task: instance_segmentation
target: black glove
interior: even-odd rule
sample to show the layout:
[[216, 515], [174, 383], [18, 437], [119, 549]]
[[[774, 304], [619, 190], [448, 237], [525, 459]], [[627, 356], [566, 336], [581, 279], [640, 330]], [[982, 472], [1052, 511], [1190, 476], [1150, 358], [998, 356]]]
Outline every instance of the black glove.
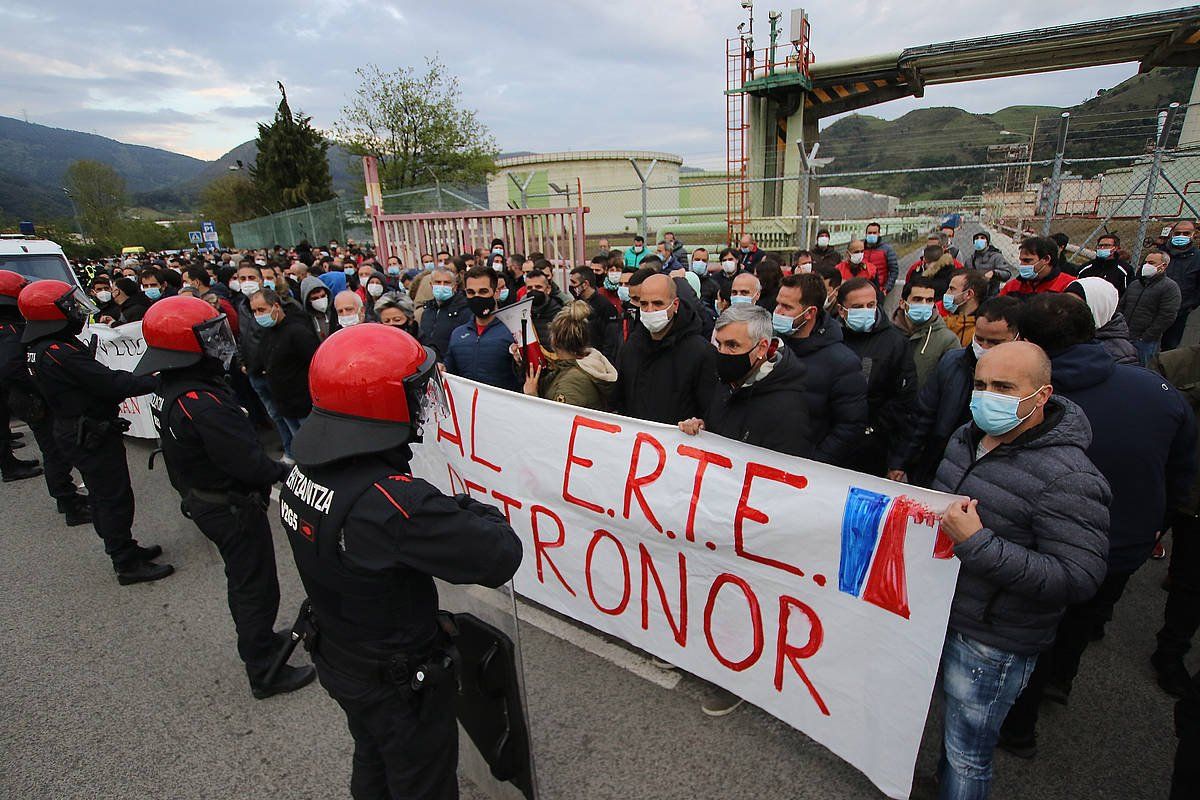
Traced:
[[472, 512], [477, 516], [490, 519], [497, 521], [506, 521], [504, 515], [498, 509], [491, 505], [482, 503], [464, 493], [460, 493], [453, 496], [454, 501], [461, 509]]

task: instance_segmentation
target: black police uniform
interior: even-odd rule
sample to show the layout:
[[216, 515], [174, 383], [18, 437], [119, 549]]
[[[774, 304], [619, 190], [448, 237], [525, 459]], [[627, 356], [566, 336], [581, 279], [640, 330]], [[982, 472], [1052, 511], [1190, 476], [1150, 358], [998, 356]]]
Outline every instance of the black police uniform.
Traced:
[[96, 361], [91, 350], [76, 339], [68, 329], [38, 339], [28, 347], [28, 363], [31, 375], [46, 401], [53, 416], [53, 437], [65, 459], [79, 470], [87, 486], [94, 527], [119, 574], [152, 556], [133, 539], [131, 531], [135, 507], [122, 435], [127, 426], [119, 417], [119, 404], [127, 398], [154, 392], [159, 384], [156, 378], [135, 376], [127, 372], [112, 370]]
[[217, 547], [225, 564], [229, 608], [236, 627], [239, 652], [253, 687], [260, 685], [280, 644], [272, 631], [279, 607], [279, 588], [271, 530], [267, 514], [270, 486], [286, 477], [288, 468], [266, 456], [251, 424], [222, 377], [218, 362], [208, 359], [197, 366], [161, 372], [162, 386], [152, 405], [155, 424], [159, 430], [163, 455], [171, 481], [181, 496], [187, 513], [204, 535]]
[[435, 618], [439, 603], [433, 576], [454, 583], [475, 583], [496, 587], [508, 582], [521, 561], [521, 543], [499, 510], [461, 495], [452, 499], [408, 472], [406, 446], [385, 453], [353, 457], [318, 466], [294, 467], [280, 492], [280, 514], [312, 606], [316, 633], [313, 654], [320, 682], [344, 710], [355, 745], [350, 793], [357, 800], [394, 797], [457, 798], [457, 729], [454, 710], [454, 680], [449, 675], [413, 690], [416, 667], [437, 662], [446, 643]]
[[[9, 404], [16, 416], [27, 423], [41, 451], [44, 468], [44, 477], [49, 494], [57, 500], [59, 512], [68, 514], [68, 523], [91, 521], [85, 511], [86, 498], [79, 495], [71, 475], [71, 465], [60, 451], [54, 439], [52, 429], [52, 417], [43, 397], [30, 379], [26, 364], [26, 348], [21, 342], [24, 326], [24, 320], [0, 319], [0, 385], [8, 394]], [[8, 433], [7, 419], [4, 423], [0, 433]]]

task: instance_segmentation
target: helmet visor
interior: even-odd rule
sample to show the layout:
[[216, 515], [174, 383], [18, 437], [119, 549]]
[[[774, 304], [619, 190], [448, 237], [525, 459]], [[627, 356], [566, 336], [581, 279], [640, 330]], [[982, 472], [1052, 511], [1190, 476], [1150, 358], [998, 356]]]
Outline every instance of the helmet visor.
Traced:
[[219, 360], [227, 370], [237, 352], [237, 345], [226, 315], [222, 314], [193, 327], [204, 354]]
[[450, 416], [449, 405], [441, 375], [437, 368], [437, 361], [431, 350], [426, 347], [426, 359], [416, 373], [405, 380], [405, 384], [411, 410], [415, 408], [419, 416], [412, 421], [416, 425]]
[[67, 319], [86, 322], [88, 316], [99, 313], [99, 308], [92, 299], [88, 297], [81, 288], [75, 287], [72, 291], [60, 298], [56, 303]]

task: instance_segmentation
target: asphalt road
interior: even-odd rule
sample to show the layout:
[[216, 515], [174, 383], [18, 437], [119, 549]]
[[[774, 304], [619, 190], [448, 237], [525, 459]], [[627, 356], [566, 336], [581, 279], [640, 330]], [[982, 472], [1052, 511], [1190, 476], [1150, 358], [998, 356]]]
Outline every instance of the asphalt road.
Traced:
[[[91, 527], [65, 528], [38, 479], [0, 485], [3, 541], [0, 570], [0, 798], [347, 798], [351, 743], [340, 710], [316, 684], [290, 696], [253, 701], [234, 648], [234, 634], [225, 604], [222, 565], [213, 547], [182, 517], [163, 471], [147, 472], [148, 442], [129, 441], [129, 458], [139, 505], [135, 533], [143, 543], [161, 543], [178, 573], [155, 584], [119, 587]], [[744, 706], [726, 718], [709, 719], [699, 711], [703, 687], [686, 675], [670, 690], [592, 652], [603, 640], [587, 634], [576, 638], [587, 650], [525, 622], [522, 631], [537, 766], [543, 798], [679, 798], [879, 798], [868, 780], [813, 741], [757, 709]], [[1029, 763], [998, 754], [995, 798], [1162, 798], [1166, 794], [1174, 748], [1171, 700], [1156, 688], [1147, 659], [1162, 612], [1165, 562], [1150, 562], [1134, 577], [1105, 639], [1088, 650], [1070, 707], [1050, 706], [1044, 710], [1039, 757]], [[276, 524], [276, 546], [283, 592], [280, 626], [287, 624], [302, 595], [284, 536]], [[936, 762], [938, 705], [935, 701], [917, 772], [931, 773]], [[463, 782], [464, 798], [483, 797], [470, 783]], [[621, 649], [617, 652], [646, 667], [644, 658]]]

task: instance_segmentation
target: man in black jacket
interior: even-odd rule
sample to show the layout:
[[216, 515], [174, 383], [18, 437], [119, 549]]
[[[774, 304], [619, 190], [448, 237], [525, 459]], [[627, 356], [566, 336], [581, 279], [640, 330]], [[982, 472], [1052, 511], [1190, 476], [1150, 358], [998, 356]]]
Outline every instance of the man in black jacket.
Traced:
[[271, 530], [267, 515], [271, 485], [284, 479], [288, 468], [266, 456], [248, 419], [223, 378], [237, 347], [226, 318], [202, 300], [177, 296], [157, 303], [142, 321], [147, 349], [133, 372], [139, 375], [159, 374], [162, 382], [153, 412], [170, 481], [180, 495], [188, 516], [217, 548], [224, 562], [228, 588], [227, 599], [237, 633], [237, 644], [254, 696], [259, 699], [301, 688], [315, 678], [314, 668], [283, 665], [269, 683], [266, 676], [281, 645], [273, 630], [279, 604], [279, 588]]
[[655, 274], [646, 278], [638, 287], [639, 325], [633, 330], [619, 352], [617, 365], [618, 377], [614, 393], [614, 403], [620, 412], [636, 418], [670, 424], [703, 415], [710, 405], [717, 382], [715, 351], [700, 335], [701, 324], [694, 310], [678, 298], [675, 282], [667, 275]]
[[791, 351], [806, 368], [806, 401], [814, 459], [838, 466], [848, 467], [866, 429], [868, 420], [867, 387], [859, 357], [844, 344], [840, 323], [823, 311], [827, 295], [822, 279], [814, 273], [784, 277], [778, 293], [772, 323], [775, 333], [783, 338]]
[[1118, 236], [1110, 233], [1100, 236], [1097, 241], [1096, 258], [1079, 269], [1078, 278], [1093, 277], [1100, 277], [1112, 284], [1117, 290], [1119, 294], [1123, 294], [1129, 283], [1135, 277], [1133, 267], [1120, 259], [1119, 252], [1120, 240]]
[[308, 371], [310, 362], [320, 342], [307, 312], [291, 301], [286, 304], [274, 290], [263, 289], [250, 298], [250, 306], [257, 324], [265, 329], [260, 355], [266, 377], [278, 411], [293, 436], [311, 410], [311, 401], [308, 384]]
[[438, 354], [439, 359], [444, 358], [451, 334], [456, 328], [470, 320], [472, 316], [464, 292], [458, 291], [455, 273], [450, 268], [439, 268], [430, 273], [429, 279], [433, 293], [433, 299], [425, 303], [419, 323], [419, 339], [422, 344], [431, 348]]
[[1009, 713], [1001, 732], [1001, 747], [1026, 759], [1036, 754], [1036, 724], [1042, 695], [1065, 704], [1088, 641], [1104, 636], [1104, 628], [1133, 573], [1150, 557], [1164, 519], [1173, 518], [1182, 505], [1196, 471], [1196, 424], [1192, 411], [1179, 392], [1157, 375], [1140, 367], [1114, 363], [1102, 344], [1094, 341], [1095, 325], [1091, 310], [1067, 296], [1048, 294], [1031, 299], [1021, 313], [1020, 337], [1041, 347], [1050, 356], [1055, 394], [1075, 402], [1086, 415], [1093, 435], [1085, 453], [1111, 486], [1110, 521], [1106, 575], [1094, 597], [1069, 606], [1059, 625], [1053, 647], [1042, 653], [1029, 683]]
[[142, 292], [138, 281], [133, 278], [125, 277], [116, 280], [113, 284], [113, 298], [119, 310], [119, 318], [115, 319], [120, 324], [139, 321], [150, 306], [150, 302]]
[[90, 309], [78, 289], [59, 281], [39, 280], [22, 289], [17, 302], [26, 324], [21, 341], [28, 346], [27, 361], [31, 375], [53, 418], [53, 436], [60, 452], [81, 474], [87, 486], [93, 525], [103, 543], [121, 585], [161, 579], [173, 573], [171, 565], [153, 563], [162, 551], [160, 546], [141, 547], [133, 537], [134, 501], [122, 435], [128, 424], [119, 419], [119, 406], [125, 399], [155, 392], [159, 382], [153, 377], [136, 377], [127, 372], [112, 370], [98, 362], [89, 348], [77, 339]]
[[771, 314], [754, 304], [732, 305], [717, 320], [715, 329], [717, 373], [720, 383], [704, 416], [681, 421], [678, 426], [685, 433], [693, 436], [701, 430], [794, 456], [808, 457], [811, 453], [808, 413], [805, 394], [805, 368], [803, 363], [773, 335]]
[[874, 284], [864, 278], [854, 278], [843, 283], [838, 290], [839, 313], [844, 323], [846, 345], [858, 355], [867, 379], [867, 397], [869, 421], [865, 443], [858, 451], [853, 468], [869, 474], [882, 476], [886, 470], [887, 455], [895, 437], [899, 437], [906, 428], [917, 385], [915, 366], [909, 353], [907, 337], [890, 323], [882, 310], [882, 297]]
[[1161, 349], [1165, 352], [1179, 346], [1190, 314], [1195, 308], [1200, 307], [1200, 251], [1196, 247], [1194, 241], [1196, 225], [1191, 220], [1181, 220], [1173, 226], [1168, 242], [1168, 251], [1170, 262], [1166, 270], [1166, 275], [1177, 283], [1181, 293], [1181, 305], [1174, 324], [1163, 334]]
[[535, 269], [526, 275], [524, 284], [526, 293], [525, 297], [532, 300], [531, 316], [539, 341], [549, 349], [551, 338], [549, 328], [551, 321], [565, 305], [555, 292], [549, 274], [539, 269]]
[[1022, 302], [1012, 297], [997, 297], [980, 306], [975, 317], [974, 336], [970, 346], [947, 353], [939, 362], [935, 372], [920, 390], [909, 426], [905, 429], [889, 455], [889, 479], [921, 486], [930, 486], [952, 433], [971, 419], [969, 404], [971, 397], [975, 367], [981, 354], [994, 346], [1016, 340]]
[[615, 360], [621, 341], [621, 317], [615, 306], [599, 293], [596, 284], [599, 279], [590, 267], [577, 267], [571, 273], [569, 279], [569, 290], [573, 297], [588, 303], [591, 309], [591, 317], [589, 321], [590, 341], [611, 362]]

